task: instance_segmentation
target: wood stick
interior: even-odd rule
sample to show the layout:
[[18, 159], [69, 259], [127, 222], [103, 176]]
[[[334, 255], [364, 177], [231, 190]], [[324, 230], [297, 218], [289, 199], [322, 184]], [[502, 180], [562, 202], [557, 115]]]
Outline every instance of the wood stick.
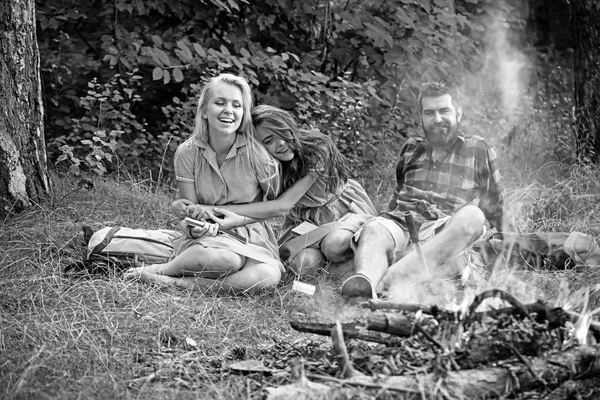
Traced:
[[349, 378], [353, 377], [356, 373], [352, 364], [349, 358], [343, 335], [342, 327], [341, 323], [337, 321], [331, 330], [331, 335], [333, 344], [333, 348], [336, 350], [343, 378]]
[[[361, 332], [354, 326], [346, 324], [342, 324], [342, 330], [345, 338], [350, 340], [350, 338], [368, 341], [383, 344], [387, 346], [398, 346], [403, 343], [400, 339], [372, 333]], [[310, 323], [295, 321], [291, 321], [290, 324], [292, 328], [300, 332], [311, 333], [323, 336], [330, 336], [334, 324], [316, 323]]]
[[401, 337], [408, 337], [413, 336], [414, 332], [412, 321], [407, 317], [402, 315], [389, 313], [383, 313], [381, 314], [375, 314], [368, 316], [367, 329], [382, 332]]

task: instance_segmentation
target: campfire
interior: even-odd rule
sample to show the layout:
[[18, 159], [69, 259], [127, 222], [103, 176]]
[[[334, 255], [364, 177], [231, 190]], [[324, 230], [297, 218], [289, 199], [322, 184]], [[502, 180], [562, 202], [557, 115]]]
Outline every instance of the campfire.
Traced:
[[[328, 358], [313, 360], [305, 356], [301, 361], [298, 385], [314, 392], [326, 390], [327, 385], [319, 385], [316, 381], [335, 382], [340, 385], [360, 387], [382, 393], [393, 393], [404, 398], [501, 398], [530, 395], [536, 398], [559, 399], [568, 398], [575, 393], [591, 393], [599, 387], [600, 365], [600, 323], [594, 318], [600, 310], [587, 310], [590, 289], [585, 289], [576, 295], [583, 311], [575, 312], [573, 306], [551, 307], [542, 301], [524, 305], [508, 292], [494, 289], [481, 292], [457, 307], [444, 307], [371, 300], [357, 304], [365, 311], [363, 319], [348, 323], [328, 323], [292, 321], [291, 326], [298, 331], [331, 337], [333, 350]], [[269, 397], [275, 399], [287, 389], [283, 387]], [[491, 308], [490, 303], [502, 304]], [[315, 363], [320, 365], [315, 374]]]

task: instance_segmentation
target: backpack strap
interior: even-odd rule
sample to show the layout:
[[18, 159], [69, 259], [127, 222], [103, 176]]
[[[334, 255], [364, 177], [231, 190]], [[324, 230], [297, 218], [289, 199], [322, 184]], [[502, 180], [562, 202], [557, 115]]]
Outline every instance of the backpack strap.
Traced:
[[112, 240], [114, 236], [121, 228], [122, 227], [113, 227], [107, 234], [103, 240], [97, 245], [94, 247], [90, 253], [90, 255], [100, 253]]

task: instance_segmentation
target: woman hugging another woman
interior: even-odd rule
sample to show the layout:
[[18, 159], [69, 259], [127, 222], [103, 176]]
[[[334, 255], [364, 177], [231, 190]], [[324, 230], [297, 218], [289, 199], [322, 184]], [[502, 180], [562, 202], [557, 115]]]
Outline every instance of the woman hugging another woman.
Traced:
[[[225, 291], [258, 289], [276, 286], [284, 270], [278, 255], [277, 244], [274, 233], [268, 223], [246, 219], [245, 223], [225, 234], [216, 224], [206, 221], [205, 205], [216, 206], [231, 204], [259, 202], [277, 197], [281, 185], [278, 164], [250, 133], [252, 129], [251, 113], [252, 99], [250, 87], [244, 78], [229, 74], [223, 74], [211, 79], [203, 89], [199, 99], [193, 136], [179, 146], [175, 156], [175, 171], [180, 199], [174, 202], [172, 208], [181, 219], [178, 225], [184, 234], [175, 244], [175, 254], [169, 262], [129, 269], [124, 277], [169, 283], [185, 288], [191, 287], [202, 290], [215, 286]], [[186, 215], [201, 220], [200, 227], [194, 226], [185, 221]]]
[[353, 235], [364, 222], [376, 214], [376, 210], [368, 195], [359, 183], [348, 177], [348, 170], [343, 157], [331, 139], [317, 130], [300, 129], [294, 117], [287, 111], [269, 105], [260, 105], [251, 110], [256, 137], [273, 157], [280, 161], [282, 168], [282, 176], [284, 193], [275, 200], [259, 203], [214, 208], [210, 216], [224, 228], [237, 226], [249, 217], [257, 220], [285, 216], [279, 239], [281, 257], [295, 273], [312, 276], [328, 262], [340, 264], [353, 256], [350, 244]]

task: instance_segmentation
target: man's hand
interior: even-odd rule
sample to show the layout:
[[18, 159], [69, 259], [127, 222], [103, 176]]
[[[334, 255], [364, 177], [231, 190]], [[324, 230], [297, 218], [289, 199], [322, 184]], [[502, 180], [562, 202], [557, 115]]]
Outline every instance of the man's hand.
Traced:
[[249, 218], [238, 214], [234, 212], [219, 208], [215, 208], [211, 211], [207, 211], [208, 218], [215, 222], [220, 226], [225, 229], [229, 229], [245, 225]]

